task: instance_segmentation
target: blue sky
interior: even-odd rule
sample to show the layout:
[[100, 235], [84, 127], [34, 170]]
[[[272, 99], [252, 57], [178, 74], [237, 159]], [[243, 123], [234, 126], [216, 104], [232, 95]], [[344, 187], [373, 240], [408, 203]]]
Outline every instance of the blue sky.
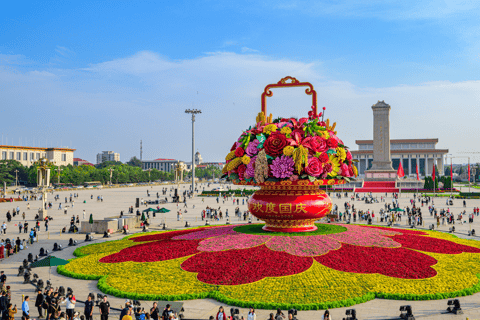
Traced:
[[[103, 150], [113, 150], [120, 153], [122, 162], [139, 153], [139, 140], [144, 142], [144, 160], [162, 157], [189, 160], [191, 152], [191, 122], [183, 110], [193, 107], [203, 109], [196, 123], [197, 147], [206, 161], [220, 161], [243, 129], [252, 124], [260, 106], [260, 95], [264, 86], [288, 75], [311, 82], [317, 90], [319, 106], [327, 106], [327, 116], [338, 123], [339, 135], [353, 150], [355, 140], [372, 138], [372, 115], [370, 106], [382, 99], [391, 105], [391, 138], [440, 138], [438, 148], [448, 148], [454, 153], [479, 149], [478, 134], [480, 91], [480, 2], [474, 1], [213, 1], [117, 1], [113, 2], [19, 1], [5, 3], [0, 13], [0, 93], [2, 143], [42, 146], [68, 146], [76, 148], [76, 156], [95, 162], [95, 154]], [[274, 116], [305, 116], [311, 102], [299, 91], [276, 92], [267, 105]]]

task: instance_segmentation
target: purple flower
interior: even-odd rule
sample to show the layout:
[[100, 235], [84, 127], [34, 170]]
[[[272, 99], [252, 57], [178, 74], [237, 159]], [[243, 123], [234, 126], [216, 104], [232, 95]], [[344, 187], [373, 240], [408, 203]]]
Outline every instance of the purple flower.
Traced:
[[258, 153], [258, 151], [257, 146], [258, 146], [260, 142], [257, 140], [255, 140], [251, 142], [247, 145], [246, 152], [249, 157], [252, 157]]
[[271, 170], [273, 176], [277, 178], [286, 178], [290, 177], [293, 173], [294, 169], [294, 162], [292, 158], [284, 155], [281, 156], [276, 158], [275, 158], [270, 166]]
[[255, 166], [254, 166], [257, 156], [255, 156], [251, 158], [250, 162], [247, 166], [247, 168], [245, 172], [245, 176], [248, 176], [248, 178], [254, 178], [255, 174]]

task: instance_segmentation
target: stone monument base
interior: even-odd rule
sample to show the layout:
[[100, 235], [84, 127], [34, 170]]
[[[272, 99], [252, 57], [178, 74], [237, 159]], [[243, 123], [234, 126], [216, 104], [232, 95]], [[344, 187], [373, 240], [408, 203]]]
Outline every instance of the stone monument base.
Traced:
[[396, 181], [397, 177], [397, 172], [394, 170], [368, 170], [366, 171], [365, 172], [365, 181]]

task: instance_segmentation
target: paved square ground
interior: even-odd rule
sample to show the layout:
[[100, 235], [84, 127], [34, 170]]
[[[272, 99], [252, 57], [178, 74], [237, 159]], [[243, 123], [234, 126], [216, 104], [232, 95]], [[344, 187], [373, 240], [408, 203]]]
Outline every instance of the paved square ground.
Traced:
[[[23, 277], [17, 277], [18, 267], [29, 253], [38, 254], [40, 246], [51, 251], [55, 242], [63, 245], [65, 249], [59, 252], [55, 252], [55, 256], [66, 259], [73, 258], [73, 252], [76, 247], [68, 247], [68, 238], [79, 240], [79, 246], [84, 245], [85, 234], [60, 234], [62, 227], [68, 227], [72, 215], [78, 215], [83, 220], [83, 210], [86, 210], [85, 221], [92, 212], [95, 220], [119, 215], [121, 211], [127, 212], [129, 206], [135, 206], [135, 198], [156, 199], [156, 193], [160, 192], [160, 198], [165, 198], [161, 194], [162, 187], [170, 189], [172, 185], [151, 186], [107, 189], [99, 190], [92, 189], [76, 191], [79, 195], [73, 207], [68, 202], [67, 215], [57, 207], [60, 201], [65, 206], [64, 198], [70, 195], [71, 191], [55, 192], [61, 196], [59, 201], [54, 202], [51, 194], [47, 198], [55, 204], [48, 214], [53, 217], [49, 227], [49, 233], [45, 232], [43, 224], [39, 233], [39, 242], [0, 262], [0, 269], [5, 271], [8, 278], [6, 283], [12, 286], [13, 303], [20, 307], [22, 294], [31, 296], [30, 307], [35, 318], [37, 313], [34, 307], [34, 287], [30, 284], [23, 284]], [[412, 305], [416, 319], [480, 319], [480, 292], [472, 296], [460, 298], [465, 314], [457, 316], [450, 314], [442, 314], [447, 306], [447, 300], [415, 301], [405, 301], [376, 299], [350, 308], [356, 308], [359, 319], [398, 319], [400, 305]], [[177, 205], [169, 203], [163, 206], [172, 211], [152, 219], [150, 230], [159, 230], [163, 218], [169, 228], [176, 229], [184, 227], [186, 220], [193, 226], [204, 225], [199, 214], [207, 206], [229, 210], [231, 223], [244, 223], [232, 216], [237, 205], [230, 201], [217, 203], [215, 198], [196, 197], [187, 201], [187, 213], [182, 214], [182, 221], [177, 221]], [[54, 267], [49, 274], [49, 268], [38, 268], [34, 270], [44, 281], [50, 277], [54, 286], [72, 287], [78, 300], [84, 300], [90, 292], [100, 292], [96, 286], [98, 281], [77, 280], [58, 275]], [[206, 319], [211, 315], [215, 315], [221, 304], [229, 311], [230, 307], [211, 299], [184, 301], [185, 318]], [[0, 203], [0, 222], [6, 221], [5, 213], [19, 205], [21, 213], [25, 211], [29, 226], [34, 226], [34, 217], [42, 201], [29, 201], [31, 202]], [[480, 218], [475, 218], [473, 225], [455, 223], [457, 236], [471, 238], [467, 234], [472, 227], [480, 234]], [[450, 210], [457, 214], [465, 209], [469, 214], [473, 207], [480, 207], [480, 200], [467, 200], [467, 208], [463, 207], [462, 201], [456, 200]], [[26, 234], [18, 234], [17, 224], [21, 221], [21, 217], [17, 216], [8, 224], [7, 235], [1, 235], [1, 238], [18, 236], [22, 239], [27, 238]], [[353, 201], [357, 210], [373, 210], [378, 213], [385, 203], [366, 204], [362, 201]], [[298, 316], [299, 320], [320, 319], [324, 311], [301, 311]], [[343, 319], [347, 308], [331, 309], [332, 319]], [[436, 223], [424, 207], [423, 211], [425, 228]], [[401, 208], [408, 205], [412, 194], [401, 194], [399, 200]], [[271, 310], [257, 310], [257, 320], [267, 319]], [[343, 202], [351, 200], [344, 197], [338, 200], [332, 193], [331, 200], [343, 210]], [[120, 307], [126, 300], [113, 297], [109, 297], [113, 307]], [[435, 198], [434, 203], [438, 209], [447, 208], [443, 198]], [[220, 185], [207, 186], [201, 183], [198, 190], [209, 190]], [[108, 240], [122, 239], [122, 234], [115, 234]], [[188, 189], [189, 185], [180, 185], [180, 193]], [[247, 210], [247, 205], [240, 202], [239, 206], [242, 211]], [[106, 241], [97, 234], [95, 242]], [[439, 230], [448, 231], [449, 226], [440, 226]], [[151, 301], [143, 302], [143, 307], [151, 306]], [[241, 308], [241, 314], [246, 318], [247, 310]], [[100, 195], [104, 197], [103, 203], [95, 199]], [[83, 304], [77, 303], [77, 310], [83, 310]], [[93, 319], [100, 319], [97, 308]], [[407, 219], [403, 219], [399, 226], [404, 227]], [[391, 202], [392, 198], [388, 195], [386, 202]], [[185, 209], [181, 203], [179, 207], [184, 213]], [[27, 210], [27, 203], [30, 203], [30, 210]], [[377, 214], [374, 223], [383, 224], [377, 221]], [[147, 198], [147, 189], [151, 195]], [[225, 219], [217, 223], [224, 224]], [[130, 230], [135, 233], [141, 230]], [[113, 320], [116, 315], [112, 313]]]

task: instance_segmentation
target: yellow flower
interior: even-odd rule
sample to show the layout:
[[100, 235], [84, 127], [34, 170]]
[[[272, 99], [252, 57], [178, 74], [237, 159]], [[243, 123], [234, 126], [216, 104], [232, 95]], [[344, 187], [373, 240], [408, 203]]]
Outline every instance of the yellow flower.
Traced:
[[287, 156], [292, 156], [292, 155], [294, 151], [294, 147], [292, 146], [286, 146], [283, 150], [283, 154]]
[[[223, 168], [222, 173], [226, 173], [229, 171], [233, 170], [239, 166], [241, 163], [242, 165], [242, 158], [236, 158], [232, 160], [232, 161], [225, 165], [224, 169]], [[223, 170], [224, 170], [226, 171], [224, 172]]]
[[356, 177], [358, 176], [358, 171], [355, 165], [352, 164], [352, 167], [355, 178]]
[[337, 149], [336, 147], [337, 157], [342, 161], [344, 161], [346, 158], [346, 152], [344, 148], [338, 147]]
[[243, 164], [248, 165], [250, 162], [251, 158], [249, 157], [250, 156], [244, 155], [241, 159], [243, 163]]
[[265, 126], [263, 130], [263, 132], [267, 134], [271, 134], [273, 132], [277, 131], [277, 126], [274, 124], [270, 124], [266, 126]]
[[231, 151], [227, 154], [227, 155], [225, 159], [227, 161], [232, 159], [235, 158], [235, 150]]
[[329, 163], [330, 163], [332, 167], [332, 171], [329, 173], [328, 174], [329, 177], [333, 177], [337, 176], [339, 171], [340, 171], [340, 163], [339, 159], [335, 154], [334, 156], [333, 154], [329, 156]]
[[291, 128], [290, 128], [286, 126], [282, 128], [281, 128], [280, 132], [286, 135], [287, 136], [292, 132]]
[[330, 136], [329, 132], [325, 130], [326, 131], [319, 131], [318, 130], [317, 135], [322, 137], [327, 140], [331, 137]]

